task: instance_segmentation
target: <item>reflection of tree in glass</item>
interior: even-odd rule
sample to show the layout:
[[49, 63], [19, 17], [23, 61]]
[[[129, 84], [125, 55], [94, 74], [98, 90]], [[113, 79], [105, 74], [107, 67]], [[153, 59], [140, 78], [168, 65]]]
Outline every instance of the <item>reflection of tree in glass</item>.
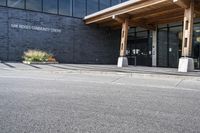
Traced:
[[24, 0], [8, 0], [8, 6], [13, 7], [20, 8], [24, 8]]
[[57, 11], [57, 4], [58, 4], [56, 0], [43, 0], [43, 8], [44, 12], [51, 13], [55, 13], [56, 15]]
[[72, 14], [72, 0], [59, 0], [59, 14], [64, 15], [66, 15], [71, 16]]
[[26, 8], [31, 10], [40, 11], [42, 10], [42, 0], [26, 0]]
[[84, 17], [86, 14], [86, 0], [74, 0], [73, 3], [73, 15], [76, 17]]
[[0, 5], [6, 6], [6, 0], [0, 0]]

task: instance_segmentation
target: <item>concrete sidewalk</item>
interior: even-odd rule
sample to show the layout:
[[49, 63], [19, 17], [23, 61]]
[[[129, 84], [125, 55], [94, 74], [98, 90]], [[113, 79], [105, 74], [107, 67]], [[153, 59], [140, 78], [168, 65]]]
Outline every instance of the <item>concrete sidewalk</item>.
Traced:
[[200, 77], [200, 70], [196, 70], [193, 72], [183, 73], [179, 73], [177, 70], [177, 68], [170, 68], [152, 67], [136, 66], [132, 66], [121, 68], [119, 68], [115, 65], [99, 65], [81, 64], [57, 64], [39, 65], [31, 65], [19, 63], [15, 63], [5, 62], [4, 63], [0, 63], [0, 70], [34, 70], [45, 71], [64, 72], [76, 72], [87, 73], [94, 72], [106, 74], [106, 73], [113, 74], [148, 74], [165, 75], [184, 76]]

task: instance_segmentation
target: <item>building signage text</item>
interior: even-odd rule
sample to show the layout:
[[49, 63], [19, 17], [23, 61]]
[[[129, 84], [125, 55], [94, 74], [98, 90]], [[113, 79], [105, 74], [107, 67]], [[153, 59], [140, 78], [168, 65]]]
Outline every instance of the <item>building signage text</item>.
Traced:
[[19, 29], [30, 30], [41, 31], [48, 32], [57, 33], [61, 33], [61, 29], [52, 28], [37, 26], [26, 25], [20, 24], [11, 24], [11, 28], [15, 28]]

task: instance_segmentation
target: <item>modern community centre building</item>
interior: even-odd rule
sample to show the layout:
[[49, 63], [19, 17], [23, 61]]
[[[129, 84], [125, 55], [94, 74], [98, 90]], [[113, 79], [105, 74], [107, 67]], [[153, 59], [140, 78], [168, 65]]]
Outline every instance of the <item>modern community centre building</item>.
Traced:
[[5, 61], [21, 61], [23, 53], [29, 49], [38, 49], [53, 53], [57, 60], [62, 63], [110, 64], [118, 64], [119, 67], [130, 65], [168, 67], [179, 68], [179, 71], [186, 72], [194, 69], [200, 69], [200, 0], [0, 0], [0, 60]]

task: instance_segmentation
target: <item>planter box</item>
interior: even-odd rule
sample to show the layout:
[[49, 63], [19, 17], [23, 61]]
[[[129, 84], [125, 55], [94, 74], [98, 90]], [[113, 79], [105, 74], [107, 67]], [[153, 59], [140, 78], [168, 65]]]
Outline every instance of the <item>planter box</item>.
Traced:
[[23, 61], [24, 64], [36, 64], [40, 65], [51, 64], [58, 64], [58, 62], [33, 62], [27, 61]]

